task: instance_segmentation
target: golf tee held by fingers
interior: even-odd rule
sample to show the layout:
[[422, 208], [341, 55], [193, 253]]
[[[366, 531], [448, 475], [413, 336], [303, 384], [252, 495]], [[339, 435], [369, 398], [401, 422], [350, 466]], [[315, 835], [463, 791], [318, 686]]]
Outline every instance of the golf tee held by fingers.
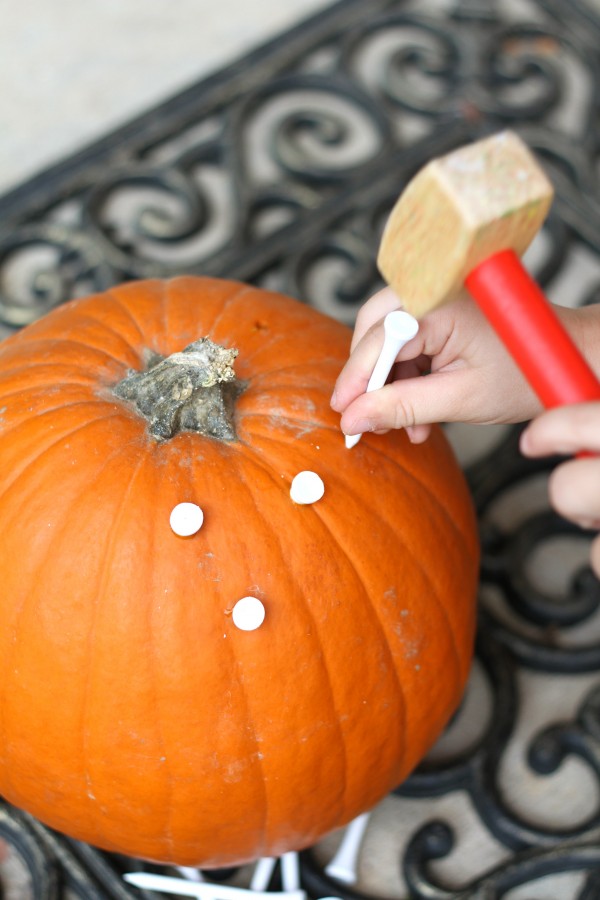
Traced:
[[[399, 352], [403, 346], [416, 336], [419, 327], [416, 319], [406, 311], [396, 310], [389, 313], [384, 320], [384, 342], [378, 358], [366, 388], [366, 392], [377, 390], [384, 385]], [[360, 441], [361, 434], [345, 436], [346, 449], [351, 449]]]
[[384, 231], [378, 257], [379, 270], [397, 294], [404, 308], [418, 318], [453, 298], [466, 285], [545, 407], [600, 399], [600, 383], [559, 320], [549, 302], [519, 260], [543, 224], [553, 198], [553, 187], [527, 146], [516, 134], [506, 131], [468, 145], [427, 164], [408, 185], [394, 207]]

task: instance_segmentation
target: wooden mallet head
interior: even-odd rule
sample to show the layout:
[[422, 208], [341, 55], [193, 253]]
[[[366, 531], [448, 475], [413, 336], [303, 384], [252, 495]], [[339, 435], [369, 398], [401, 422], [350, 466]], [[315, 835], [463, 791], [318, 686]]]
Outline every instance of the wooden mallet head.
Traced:
[[490, 257], [503, 250], [513, 250], [520, 257], [541, 227], [553, 199], [552, 185], [523, 141], [514, 133], [506, 131], [463, 147], [426, 165], [411, 181], [397, 202], [386, 225], [378, 256], [378, 266], [384, 277], [398, 295], [405, 310], [418, 318], [452, 298], [459, 292], [470, 272]]

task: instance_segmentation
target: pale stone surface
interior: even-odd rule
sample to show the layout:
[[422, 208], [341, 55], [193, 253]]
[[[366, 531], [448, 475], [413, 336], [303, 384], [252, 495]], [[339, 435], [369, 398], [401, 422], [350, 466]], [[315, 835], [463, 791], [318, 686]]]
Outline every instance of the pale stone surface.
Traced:
[[41, 0], [30, 0], [26, 3], [7, 2], [3, 5], [0, 50], [0, 183], [0, 194], [168, 97], [330, 4], [325, 0], [294, 0], [293, 4], [271, 0], [249, 3], [242, 0], [176, 0], [89, 0], [85, 3], [69, 0], [56, 4]]

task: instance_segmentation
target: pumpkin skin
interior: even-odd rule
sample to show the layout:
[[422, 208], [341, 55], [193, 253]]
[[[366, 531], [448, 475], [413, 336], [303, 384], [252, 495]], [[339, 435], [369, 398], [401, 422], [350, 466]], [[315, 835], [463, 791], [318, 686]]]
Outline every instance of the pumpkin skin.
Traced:
[[[460, 701], [470, 666], [474, 630], [478, 548], [472, 505], [462, 474], [440, 429], [417, 448], [400, 432], [365, 437], [348, 452], [328, 398], [349, 351], [350, 329], [291, 299], [228, 281], [183, 277], [171, 280], [134, 283], [64, 305], [1, 344], [0, 358], [0, 793], [50, 826], [107, 850], [181, 865], [228, 866], [310, 845], [372, 806], [408, 775], [434, 742]], [[238, 439], [224, 442], [185, 430], [168, 440], [155, 440], [134, 408], [111, 393], [130, 369], [141, 370], [147, 348], [165, 357], [206, 334], [223, 346], [239, 348], [235, 371], [245, 384], [234, 411]], [[288, 496], [291, 479], [305, 468], [321, 475], [326, 495], [314, 505], [298, 506]], [[205, 524], [194, 537], [180, 538], [169, 528], [170, 511], [181, 500], [200, 504]], [[252, 633], [236, 629], [230, 612], [236, 600], [248, 594], [261, 598], [267, 612], [262, 626]]]

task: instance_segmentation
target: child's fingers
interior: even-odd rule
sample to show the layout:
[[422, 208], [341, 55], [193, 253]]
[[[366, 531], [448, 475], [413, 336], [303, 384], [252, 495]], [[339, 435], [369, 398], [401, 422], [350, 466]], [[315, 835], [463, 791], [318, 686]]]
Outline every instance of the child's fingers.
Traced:
[[425, 442], [431, 433], [432, 425], [416, 425], [414, 426], [408, 426], [406, 429], [407, 434], [412, 444], [419, 444]]
[[525, 455], [534, 457], [555, 454], [568, 455], [587, 450], [600, 453], [600, 401], [555, 408], [544, 413], [532, 421], [521, 437], [521, 450]]
[[[437, 422], [460, 421], [478, 421], [475, 410], [473, 416], [465, 406], [464, 398], [472, 395], [472, 373], [465, 369], [433, 374], [394, 382], [375, 392], [359, 394], [344, 411], [341, 420], [342, 431], [348, 435], [393, 428], [412, 428], [416, 426], [426, 426]], [[429, 434], [427, 429], [414, 428], [413, 434], [416, 442], [420, 442]]]
[[354, 331], [351, 344], [351, 353], [366, 333], [374, 326], [381, 322], [389, 312], [396, 310], [401, 308], [401, 302], [391, 288], [386, 287], [371, 297], [360, 309], [357, 315]]
[[[553, 409], [538, 416], [528, 427], [521, 437], [521, 449], [526, 455], [535, 456], [558, 454], [570, 455], [583, 451], [590, 451], [599, 455], [566, 461], [558, 466], [550, 476], [548, 489], [551, 504], [558, 513], [584, 528], [600, 529], [600, 402], [591, 402]], [[597, 537], [592, 546], [591, 562], [595, 572], [600, 576], [600, 541]]]
[[550, 476], [548, 490], [551, 503], [555, 510], [561, 515], [584, 528], [600, 529], [600, 458], [590, 457], [585, 459], [571, 460], [556, 467]]
[[[382, 348], [384, 340], [384, 329], [383, 320], [379, 320], [363, 336], [348, 359], [337, 380], [331, 400], [331, 407], [341, 413], [357, 397], [366, 391], [368, 383]], [[410, 356], [413, 345], [416, 353], [420, 348], [418, 335], [403, 348], [401, 354]], [[414, 361], [413, 369], [408, 374], [415, 375], [427, 365], [420, 357]], [[393, 378], [399, 375], [399, 366], [394, 366]]]
[[383, 321], [379, 322], [364, 333], [360, 341], [354, 348], [337, 379], [331, 399], [331, 405], [334, 410], [342, 412], [350, 402], [365, 391], [382, 347], [384, 338]]

